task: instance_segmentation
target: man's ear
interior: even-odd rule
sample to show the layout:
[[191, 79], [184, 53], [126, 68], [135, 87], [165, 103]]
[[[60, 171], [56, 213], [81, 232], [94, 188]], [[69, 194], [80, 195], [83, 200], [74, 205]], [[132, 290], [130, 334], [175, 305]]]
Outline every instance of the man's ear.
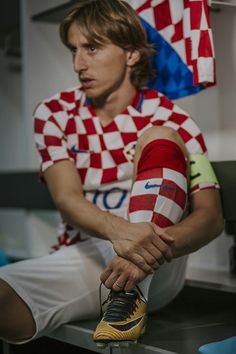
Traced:
[[131, 51], [127, 51], [127, 64], [128, 66], [132, 66], [134, 65], [139, 61], [140, 57], [140, 52], [137, 50], [133, 50]]

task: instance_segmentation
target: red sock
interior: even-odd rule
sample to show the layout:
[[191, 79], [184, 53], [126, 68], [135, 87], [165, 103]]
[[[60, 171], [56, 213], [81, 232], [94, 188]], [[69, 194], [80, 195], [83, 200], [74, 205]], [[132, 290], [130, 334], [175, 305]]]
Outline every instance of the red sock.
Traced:
[[167, 139], [157, 139], [146, 145], [142, 152], [138, 165], [136, 178], [132, 188], [129, 209], [129, 217], [131, 222], [151, 221], [161, 227], [166, 227], [177, 223], [182, 217], [186, 206], [187, 196], [187, 177], [186, 175], [187, 165], [184, 154], [178, 145], [174, 142]]

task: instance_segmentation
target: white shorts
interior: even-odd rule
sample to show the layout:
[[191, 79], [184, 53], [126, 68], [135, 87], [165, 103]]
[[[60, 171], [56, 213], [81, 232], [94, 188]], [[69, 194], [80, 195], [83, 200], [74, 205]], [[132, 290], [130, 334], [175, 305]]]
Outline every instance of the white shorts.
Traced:
[[[100, 310], [99, 296], [100, 274], [115, 254], [110, 242], [100, 239], [90, 238], [73, 246], [65, 247], [54, 253], [47, 256], [15, 263], [0, 268], [0, 278], [6, 281], [24, 301], [30, 309], [34, 318], [36, 325], [36, 335], [31, 339], [42, 336], [63, 324], [73, 321], [77, 321], [99, 317]], [[182, 257], [162, 266], [155, 274], [151, 284], [148, 304], [151, 312], [164, 306], [174, 298], [182, 288], [184, 280], [185, 274], [186, 257]], [[103, 293], [104, 298], [108, 295], [108, 290], [104, 288]]]

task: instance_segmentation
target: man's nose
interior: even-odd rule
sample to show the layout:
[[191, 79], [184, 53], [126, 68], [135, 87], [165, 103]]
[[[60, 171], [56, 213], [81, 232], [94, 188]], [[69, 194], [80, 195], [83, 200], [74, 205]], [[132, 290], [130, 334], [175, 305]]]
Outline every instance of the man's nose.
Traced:
[[82, 70], [82, 71], [87, 69], [87, 65], [85, 55], [82, 51], [77, 51], [74, 56], [74, 71], [78, 73]]

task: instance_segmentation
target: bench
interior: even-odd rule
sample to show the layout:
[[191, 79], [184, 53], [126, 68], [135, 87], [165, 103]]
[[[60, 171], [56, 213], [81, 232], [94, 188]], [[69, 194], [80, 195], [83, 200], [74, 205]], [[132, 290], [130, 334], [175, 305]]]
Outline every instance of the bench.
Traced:
[[[173, 302], [163, 309], [149, 316], [147, 331], [138, 344], [127, 349], [109, 348], [105, 349], [98, 349], [92, 339], [93, 332], [97, 323], [97, 320], [66, 324], [48, 334], [48, 338], [65, 343], [69, 346], [79, 347], [78, 353], [82, 353], [83, 349], [104, 354], [112, 353], [143, 354], [188, 354], [198, 353], [197, 348], [205, 343], [223, 339], [235, 335], [236, 317], [236, 302], [235, 298], [236, 286], [236, 280], [235, 276], [236, 270], [236, 210], [235, 204], [236, 196], [236, 161], [221, 161], [212, 163], [221, 185], [221, 193], [225, 222], [226, 233], [233, 236], [235, 242], [230, 251], [231, 277], [232, 282], [230, 287], [218, 285], [215, 289], [210, 289], [198, 287], [191, 281], [187, 281], [185, 287]], [[31, 171], [27, 172], [0, 172], [0, 208], [22, 208], [28, 210], [54, 210], [55, 206], [45, 186], [38, 181], [38, 172]], [[3, 354], [11, 354], [11, 346], [4, 342]], [[201, 308], [199, 308], [199, 298], [201, 298]]]

